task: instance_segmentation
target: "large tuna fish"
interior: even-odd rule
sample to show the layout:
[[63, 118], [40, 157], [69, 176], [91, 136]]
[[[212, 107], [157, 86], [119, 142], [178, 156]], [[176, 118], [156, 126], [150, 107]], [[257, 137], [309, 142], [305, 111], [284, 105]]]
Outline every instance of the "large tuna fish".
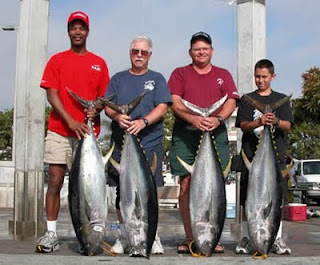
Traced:
[[[181, 163], [191, 175], [190, 198], [190, 216], [192, 229], [193, 239], [198, 251], [201, 255], [210, 256], [219, 241], [223, 228], [224, 224], [226, 209], [225, 179], [222, 170], [217, 152], [214, 144], [214, 140], [210, 132], [204, 132], [194, 164], [191, 166], [187, 164], [178, 157], [178, 159]], [[194, 105], [184, 100], [181, 100], [184, 105], [196, 113], [204, 117], [208, 117], [219, 108], [225, 102], [227, 95], [215, 103], [209, 108], [204, 109]]]
[[[136, 136], [126, 132], [125, 135], [120, 164], [116, 163], [111, 157], [110, 161], [119, 173], [120, 191], [120, 209], [131, 248], [129, 256], [142, 256], [148, 258], [155, 238], [157, 228], [158, 216], [158, 205], [156, 188], [153, 177], [156, 165], [156, 155], [154, 158], [152, 168], [152, 173], [144, 153]], [[118, 112], [124, 114], [129, 115], [132, 111], [139, 103], [145, 94], [145, 92], [127, 105], [117, 105], [111, 102], [103, 102], [108, 106]]]
[[[247, 191], [247, 197], [245, 207], [248, 225], [248, 230], [251, 242], [253, 247], [262, 258], [265, 258], [274, 242], [280, 225], [283, 199], [282, 182], [283, 176], [278, 163], [276, 148], [274, 144], [271, 126], [264, 126], [264, 129], [260, 135], [260, 140], [254, 157], [251, 164], [243, 152], [242, 154], [246, 165], [249, 170], [249, 175]], [[262, 113], [270, 113], [281, 106], [291, 98], [286, 97], [271, 105], [267, 105], [260, 103], [248, 96], [244, 95], [247, 101]]]
[[[90, 256], [95, 255], [101, 250], [100, 246], [105, 235], [105, 226], [107, 219], [107, 208], [106, 185], [105, 166], [113, 151], [113, 146], [104, 158], [103, 158], [94, 133], [92, 123], [88, 118], [87, 123], [90, 129], [90, 134], [80, 140], [75, 155], [70, 172], [69, 183], [69, 192], [68, 196], [70, 213], [76, 235], [80, 244], [80, 247], [84, 254]], [[100, 100], [94, 102], [84, 100], [77, 96], [73, 92], [69, 91], [81, 104], [87, 108], [93, 107], [97, 104], [101, 104]]]

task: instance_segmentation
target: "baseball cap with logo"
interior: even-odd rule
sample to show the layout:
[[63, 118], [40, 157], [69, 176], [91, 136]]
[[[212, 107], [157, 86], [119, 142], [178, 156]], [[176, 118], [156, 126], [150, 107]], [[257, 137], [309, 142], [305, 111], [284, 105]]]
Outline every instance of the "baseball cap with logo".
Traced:
[[202, 32], [198, 32], [193, 35], [192, 36], [190, 42], [191, 46], [196, 40], [202, 39], [204, 40], [211, 45], [212, 43], [212, 41], [210, 35], [206, 33], [201, 31]]
[[80, 11], [76, 11], [76, 12], [71, 13], [68, 19], [68, 24], [67, 22], [68, 26], [72, 21], [76, 20], [80, 20], [84, 22], [87, 27], [89, 28], [89, 19], [88, 15]]

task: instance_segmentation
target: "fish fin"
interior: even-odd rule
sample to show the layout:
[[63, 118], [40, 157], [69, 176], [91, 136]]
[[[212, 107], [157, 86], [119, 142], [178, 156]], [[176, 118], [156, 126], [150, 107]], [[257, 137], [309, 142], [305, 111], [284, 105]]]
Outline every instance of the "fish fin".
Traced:
[[129, 115], [136, 107], [140, 102], [147, 92], [147, 90], [144, 90], [141, 94], [128, 104], [128, 111], [127, 115]]
[[227, 98], [228, 94], [225, 95], [225, 96], [218, 101], [213, 104], [208, 108], [202, 108], [183, 99], [180, 99], [181, 102], [188, 108], [199, 115], [204, 117], [208, 117], [215, 111], [223, 105]]
[[286, 167], [285, 169], [281, 170], [282, 177], [285, 178], [290, 170], [290, 168]]
[[222, 106], [225, 102], [227, 100], [228, 94], [227, 94], [218, 101], [211, 105], [208, 109], [208, 116], [209, 116]]
[[103, 104], [107, 106], [117, 112], [123, 114], [130, 115], [130, 114], [136, 107], [140, 102], [147, 92], [147, 90], [144, 90], [140, 95], [128, 104], [124, 104], [120, 105], [114, 103], [107, 99], [101, 98], [98, 99], [103, 102]]
[[285, 97], [274, 103], [270, 105], [271, 110], [273, 111], [277, 109], [287, 102], [288, 101], [289, 101], [292, 96], [292, 94], [290, 95]]
[[272, 206], [272, 201], [271, 201], [266, 208], [263, 209], [263, 216], [264, 220], [266, 220], [270, 214]]
[[180, 99], [180, 100], [187, 108], [191, 110], [195, 113], [199, 114], [201, 116], [206, 117], [206, 114], [207, 112], [205, 108], [202, 108], [187, 101], [181, 98]]
[[251, 166], [252, 164], [251, 163], [245, 154], [243, 150], [241, 151], [241, 155], [243, 159], [244, 163], [249, 171], [251, 170]]
[[150, 168], [153, 176], [155, 176], [157, 165], [157, 156], [155, 152], [154, 155], [151, 167]]
[[184, 168], [191, 174], [193, 173], [193, 164], [192, 166], [183, 161], [178, 155], [177, 158], [177, 159]]
[[231, 160], [230, 157], [227, 165], [223, 172], [224, 177], [226, 178], [230, 170], [231, 166]]
[[106, 105], [105, 102], [108, 102], [112, 100], [115, 96], [115, 94], [113, 94], [105, 98], [103, 97], [98, 97], [98, 101], [101, 103], [99, 104]]
[[282, 176], [285, 177], [286, 177], [286, 176], [289, 172], [293, 166], [294, 164], [293, 160], [291, 160], [291, 162], [286, 166], [287, 167], [280, 172], [282, 172]]
[[74, 98], [85, 108], [94, 108], [98, 105], [101, 105], [101, 102], [98, 98], [96, 101], [83, 99], [83, 98], [74, 93], [74, 92], [67, 87], [66, 88], [67, 92]]
[[117, 162], [111, 157], [110, 160], [110, 162], [117, 171], [118, 172], [120, 172], [120, 164]]
[[103, 156], [103, 161], [105, 167], [112, 154], [115, 146], [115, 143], [113, 143], [113, 144], [105, 156]]
[[266, 104], [259, 102], [256, 100], [245, 94], [243, 96], [251, 105], [257, 109], [262, 113], [266, 113], [266, 109], [268, 108]]
[[289, 101], [292, 96], [292, 94], [289, 96], [287, 96], [274, 103], [270, 105], [268, 104], [264, 104], [256, 100], [245, 94], [243, 96], [248, 102], [262, 113], [272, 112], [280, 107], [288, 101]]
[[103, 98], [99, 98], [99, 100], [103, 102], [103, 105], [107, 106], [113, 110], [119, 113], [123, 113], [122, 109], [124, 109], [124, 107], [123, 107], [124, 105], [118, 105], [110, 101]]

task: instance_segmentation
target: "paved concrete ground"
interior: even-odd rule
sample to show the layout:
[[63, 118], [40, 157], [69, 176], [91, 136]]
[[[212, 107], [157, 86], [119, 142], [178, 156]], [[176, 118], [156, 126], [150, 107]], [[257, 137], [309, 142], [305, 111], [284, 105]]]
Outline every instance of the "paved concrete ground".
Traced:
[[[8, 232], [8, 220], [12, 220], [12, 209], [0, 209], [0, 264], [66, 264], [70, 265], [75, 264], [171, 264], [237, 264], [255, 264], [262, 262], [265, 264], [320, 264], [320, 218], [311, 218], [306, 221], [296, 222], [284, 221], [283, 228], [283, 232], [284, 238], [292, 250], [292, 255], [288, 256], [282, 256], [270, 254], [268, 259], [263, 261], [252, 259], [251, 256], [243, 255], [236, 255], [234, 252], [235, 246], [242, 236], [236, 231], [231, 231], [231, 227], [235, 219], [226, 219], [225, 225], [221, 240], [226, 249], [224, 254], [215, 254], [209, 258], [194, 258], [189, 255], [176, 253], [176, 245], [184, 239], [184, 232], [178, 209], [160, 209], [159, 234], [165, 250], [165, 255], [152, 255], [149, 260], [142, 258], [130, 258], [126, 255], [120, 255], [113, 257], [106, 253], [93, 257], [86, 257], [81, 255], [77, 252], [78, 248], [78, 244], [72, 226], [68, 210], [64, 209], [60, 212], [57, 230], [60, 242], [60, 250], [54, 253], [46, 254], [35, 253], [36, 240], [16, 241], [12, 239]], [[114, 211], [109, 211], [109, 223], [106, 240], [109, 244], [113, 244], [115, 240], [115, 230], [111, 229], [110, 224], [116, 222], [116, 216]]]

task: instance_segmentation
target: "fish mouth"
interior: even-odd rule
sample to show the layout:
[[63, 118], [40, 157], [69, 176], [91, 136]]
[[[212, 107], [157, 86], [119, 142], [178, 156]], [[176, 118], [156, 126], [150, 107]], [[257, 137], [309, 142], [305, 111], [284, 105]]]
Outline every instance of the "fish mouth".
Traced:
[[213, 249], [212, 248], [208, 249], [208, 248], [203, 249], [203, 247], [200, 251], [200, 253], [204, 256], [211, 256], [213, 252]]
[[147, 254], [146, 249], [132, 247], [129, 253], [129, 256], [132, 257], [142, 257], [149, 258], [149, 256]]
[[102, 252], [101, 245], [102, 241], [103, 243], [104, 231], [104, 227], [103, 227], [99, 225], [93, 225], [91, 228], [90, 234], [86, 237], [84, 245], [80, 248], [82, 248], [82, 251], [80, 250], [81, 253], [87, 256], [94, 256]]
[[211, 242], [207, 242], [209, 243], [205, 243], [199, 246], [198, 248], [199, 252], [202, 255], [200, 256], [205, 256], [210, 257], [212, 255], [213, 251], [213, 246]]
[[84, 255], [87, 256], [94, 256], [100, 253], [101, 252], [102, 252], [100, 245], [95, 245], [87, 244], [84, 246], [80, 246], [79, 252]]

